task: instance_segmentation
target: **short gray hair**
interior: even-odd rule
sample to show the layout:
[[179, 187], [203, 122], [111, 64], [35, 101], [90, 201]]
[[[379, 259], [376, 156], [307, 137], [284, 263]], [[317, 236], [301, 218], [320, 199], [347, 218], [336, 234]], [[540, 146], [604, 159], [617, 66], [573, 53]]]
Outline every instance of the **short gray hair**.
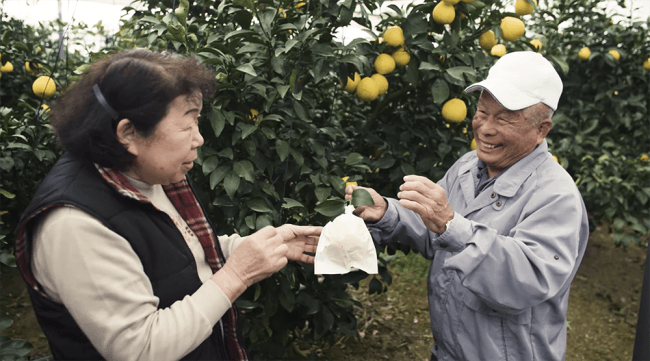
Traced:
[[529, 121], [532, 125], [536, 125], [540, 122], [545, 119], [552, 119], [553, 113], [554, 115], [554, 110], [545, 104], [543, 103], [539, 103], [534, 105], [527, 108], [523, 109], [523, 115], [525, 119]]

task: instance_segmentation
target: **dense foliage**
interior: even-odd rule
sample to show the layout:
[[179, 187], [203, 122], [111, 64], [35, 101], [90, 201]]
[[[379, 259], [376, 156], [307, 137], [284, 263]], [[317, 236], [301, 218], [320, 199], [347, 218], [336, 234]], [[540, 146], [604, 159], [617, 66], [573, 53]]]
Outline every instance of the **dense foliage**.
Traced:
[[[650, 56], [649, 22], [634, 22], [622, 16], [616, 24], [597, 0], [557, 0], [549, 7], [542, 3], [530, 16], [513, 14], [513, 1], [491, 0], [464, 0], [454, 5], [455, 19], [447, 26], [432, 20], [433, 1], [399, 8], [391, 4], [377, 24], [371, 24], [369, 13], [377, 13], [382, 2], [347, 0], [343, 1], [241, 0], [218, 2], [210, 0], [143, 0], [138, 9], [130, 8], [110, 46], [91, 57], [136, 46], [194, 56], [214, 68], [219, 84], [215, 98], [205, 100], [201, 128], [205, 141], [191, 177], [220, 234], [237, 232], [246, 235], [268, 225], [288, 223], [323, 225], [343, 211], [344, 178], [376, 189], [385, 196], [394, 196], [405, 174], [421, 174], [437, 181], [463, 153], [469, 151], [472, 138], [471, 120], [478, 96], [462, 92], [465, 87], [482, 78], [497, 58], [479, 47], [478, 37], [491, 29], [507, 51], [539, 51], [555, 64], [566, 85], [548, 142], [552, 152], [575, 179], [595, 224], [612, 221], [615, 243], [638, 242], [650, 229], [650, 163], [641, 156], [650, 152], [648, 134], [650, 73], [641, 66]], [[330, 340], [339, 333], [355, 335], [356, 323], [346, 288], [368, 276], [361, 271], [342, 276], [313, 276], [313, 266], [291, 263], [274, 277], [252, 286], [236, 303], [243, 312], [242, 329], [250, 348], [262, 357], [280, 358], [298, 350], [293, 343]], [[34, 116], [41, 102], [27, 88], [34, 76], [13, 72], [0, 78], [3, 126], [0, 136], [3, 237], [9, 245], [14, 224], [34, 189], [60, 151], [49, 136], [44, 115]], [[381, 40], [383, 32], [392, 26], [401, 26], [411, 61], [385, 76], [390, 84], [387, 93], [368, 103], [342, 89], [356, 71], [364, 78], [376, 73], [373, 63], [379, 55], [397, 50]], [[47, 36], [33, 35], [16, 39], [14, 30], [0, 45], [0, 52], [14, 59], [40, 61], [43, 71], [62, 84], [77, 66], [54, 64], [55, 48]], [[500, 23], [505, 15], [523, 19], [527, 33], [517, 41], [503, 41]], [[466, 102], [469, 115], [460, 122], [445, 121], [441, 114], [442, 105], [454, 97]], [[367, 27], [368, 37], [343, 43], [336, 39], [337, 31], [353, 22]], [[370, 281], [371, 292], [382, 292], [391, 281], [384, 258], [380, 258], [380, 274]], [[576, 55], [585, 45], [591, 49], [591, 57], [583, 61]], [[46, 44], [47, 55], [35, 52], [37, 44]], [[607, 51], [617, 49], [622, 57], [617, 61]], [[11, 257], [7, 247], [3, 247], [3, 260]], [[541, 50], [529, 43], [538, 38]]]

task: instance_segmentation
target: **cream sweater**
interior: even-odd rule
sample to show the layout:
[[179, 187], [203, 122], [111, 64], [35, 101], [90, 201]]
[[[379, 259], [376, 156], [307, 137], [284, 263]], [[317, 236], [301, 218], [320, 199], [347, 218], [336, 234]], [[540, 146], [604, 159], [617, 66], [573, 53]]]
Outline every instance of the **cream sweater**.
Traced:
[[[127, 240], [110, 230], [93, 217], [75, 207], [60, 207], [48, 212], [35, 229], [31, 265], [34, 276], [49, 297], [65, 305], [97, 350], [108, 360], [178, 360], [195, 348], [211, 334], [213, 327], [231, 306], [230, 300], [211, 279], [212, 274], [199, 240], [191, 231], [165, 194], [160, 184], [152, 186], [127, 177], [132, 184], [158, 208], [169, 215], [182, 233], [196, 260], [198, 274], [203, 284], [196, 292], [164, 309], [157, 309], [159, 300], [153, 293], [152, 287], [139, 259]], [[218, 237], [225, 257], [228, 257], [243, 240], [239, 235]]]

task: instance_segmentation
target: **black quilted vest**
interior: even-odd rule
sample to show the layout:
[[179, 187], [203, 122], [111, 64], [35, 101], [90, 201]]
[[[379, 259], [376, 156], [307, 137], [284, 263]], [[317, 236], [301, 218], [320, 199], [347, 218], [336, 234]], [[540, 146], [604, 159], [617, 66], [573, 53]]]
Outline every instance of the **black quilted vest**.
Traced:
[[[22, 217], [20, 224], [27, 220], [25, 242], [26, 252], [31, 253], [32, 231], [39, 217], [34, 215], [46, 207], [65, 204], [75, 206], [101, 221], [107, 227], [127, 240], [137, 254], [152, 285], [154, 294], [160, 299], [159, 309], [165, 308], [193, 293], [201, 286], [194, 257], [181, 234], [168, 215], [156, 209], [152, 204], [136, 200], [120, 194], [104, 180], [93, 164], [77, 159], [66, 152], [44, 179]], [[79, 327], [64, 305], [54, 302], [28, 286], [34, 310], [56, 360], [99, 360], [103, 359]], [[216, 324], [211, 335], [194, 350], [185, 356], [182, 360], [229, 360], [220, 325]]]

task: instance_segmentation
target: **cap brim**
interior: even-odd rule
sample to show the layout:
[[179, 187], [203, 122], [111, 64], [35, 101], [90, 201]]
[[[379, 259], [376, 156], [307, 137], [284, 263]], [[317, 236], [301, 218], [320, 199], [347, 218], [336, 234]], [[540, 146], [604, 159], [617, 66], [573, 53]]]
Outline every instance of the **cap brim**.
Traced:
[[491, 79], [487, 79], [477, 83], [473, 84], [466, 88], [465, 92], [469, 93], [470, 92], [481, 89], [487, 90], [492, 96], [496, 100], [505, 108], [513, 111], [523, 109], [533, 105], [538, 104], [541, 100], [527, 95], [517, 88], [510, 85], [508, 85], [509, 81], [502, 81]]

